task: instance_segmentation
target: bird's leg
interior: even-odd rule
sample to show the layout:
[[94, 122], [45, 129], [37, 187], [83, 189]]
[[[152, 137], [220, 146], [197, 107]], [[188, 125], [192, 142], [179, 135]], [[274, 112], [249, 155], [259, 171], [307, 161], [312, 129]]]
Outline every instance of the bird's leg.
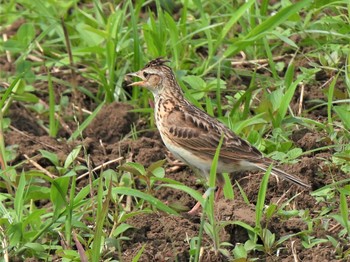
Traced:
[[[189, 211], [188, 210], [188, 214], [192, 215], [197, 214], [198, 211], [201, 205], [202, 204], [198, 201], [195, 205], [196, 206], [192, 206], [194, 207]], [[203, 197], [205, 196], [204, 194]]]
[[[188, 214], [189, 214], [193, 215], [197, 213], [201, 205], [200, 201], [198, 201], [193, 208], [189, 211], [188, 210]], [[207, 197], [210, 193], [210, 189], [209, 189], [202, 195], [203, 199], [206, 199]]]
[[155, 105], [153, 100], [149, 99], [149, 103], [150, 107], [154, 109]]
[[[216, 190], [215, 194], [215, 198], [214, 201], [217, 202], [221, 197], [223, 189], [223, 186], [219, 185], [221, 186], [217, 186], [215, 192]], [[193, 208], [189, 211], [188, 210], [188, 214], [189, 214], [193, 215], [197, 213], [201, 205], [202, 204], [198, 201]], [[203, 195], [202, 197], [205, 199], [206, 199], [208, 194], [208, 189]]]
[[217, 186], [217, 189], [215, 193], [215, 202], [219, 201], [219, 200], [221, 197], [223, 191], [223, 187], [221, 186]]
[[221, 198], [223, 191], [224, 183], [225, 185], [225, 180], [222, 174], [220, 173], [221, 174], [217, 174], [216, 180], [217, 180], [216, 182], [217, 186], [215, 196], [215, 202], [219, 201], [220, 197]]
[[[225, 184], [224, 177], [221, 175], [223, 174], [217, 174], [216, 180], [217, 179], [216, 183], [217, 185], [215, 191], [215, 196], [214, 201], [217, 202], [221, 197], [223, 190], [224, 182]], [[202, 204], [198, 201], [195, 205], [189, 212], [187, 213], [192, 215], [197, 213], [201, 205]], [[210, 192], [210, 189], [209, 189], [203, 194], [202, 198], [206, 199]]]

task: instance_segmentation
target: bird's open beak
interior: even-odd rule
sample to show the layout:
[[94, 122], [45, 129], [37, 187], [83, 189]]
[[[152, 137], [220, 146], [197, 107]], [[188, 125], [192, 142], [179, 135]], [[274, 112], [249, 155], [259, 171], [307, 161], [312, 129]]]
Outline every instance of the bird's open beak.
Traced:
[[144, 86], [146, 79], [145, 79], [140, 71], [132, 73], [130, 73], [125, 76], [132, 77], [136, 77], [142, 79], [141, 81], [134, 82], [128, 85], [129, 86]]

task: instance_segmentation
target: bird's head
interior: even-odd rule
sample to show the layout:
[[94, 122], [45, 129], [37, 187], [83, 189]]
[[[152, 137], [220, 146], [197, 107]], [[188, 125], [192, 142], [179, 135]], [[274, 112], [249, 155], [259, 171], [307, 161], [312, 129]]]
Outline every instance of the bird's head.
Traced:
[[139, 86], [144, 87], [148, 89], [155, 95], [159, 95], [167, 89], [172, 88], [178, 89], [178, 85], [175, 79], [174, 73], [170, 67], [165, 64], [170, 61], [162, 58], [157, 58], [146, 64], [144, 68], [136, 72], [127, 74], [127, 76], [137, 77], [142, 80], [129, 84], [129, 86]]

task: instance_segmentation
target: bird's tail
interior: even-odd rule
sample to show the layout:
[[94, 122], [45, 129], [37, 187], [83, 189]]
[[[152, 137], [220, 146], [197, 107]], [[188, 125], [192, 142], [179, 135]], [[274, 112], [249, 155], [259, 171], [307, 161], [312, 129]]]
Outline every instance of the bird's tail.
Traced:
[[[312, 187], [308, 184], [302, 181], [298, 178], [294, 176], [287, 173], [286, 172], [274, 167], [272, 167], [271, 174], [277, 175], [277, 176], [287, 180], [299, 186], [306, 188], [310, 188]], [[266, 164], [256, 163], [255, 166], [259, 169], [266, 172], [268, 168], [268, 165]]]

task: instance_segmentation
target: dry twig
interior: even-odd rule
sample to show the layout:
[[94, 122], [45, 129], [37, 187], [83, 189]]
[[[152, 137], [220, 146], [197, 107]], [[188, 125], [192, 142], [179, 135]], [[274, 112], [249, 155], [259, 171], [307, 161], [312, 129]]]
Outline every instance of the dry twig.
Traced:
[[23, 155], [28, 161], [28, 162], [38, 169], [49, 177], [53, 179], [57, 178], [58, 177], [54, 175], [44, 168], [39, 164], [30, 158], [25, 154]]
[[119, 157], [119, 158], [108, 161], [98, 166], [93, 169], [92, 170], [85, 173], [81, 175], [77, 178], [77, 181], [83, 178], [88, 175], [89, 175], [90, 172], [92, 172], [91, 173], [104, 168], [109, 165], [113, 163], [121, 161], [123, 158], [124, 157]]

